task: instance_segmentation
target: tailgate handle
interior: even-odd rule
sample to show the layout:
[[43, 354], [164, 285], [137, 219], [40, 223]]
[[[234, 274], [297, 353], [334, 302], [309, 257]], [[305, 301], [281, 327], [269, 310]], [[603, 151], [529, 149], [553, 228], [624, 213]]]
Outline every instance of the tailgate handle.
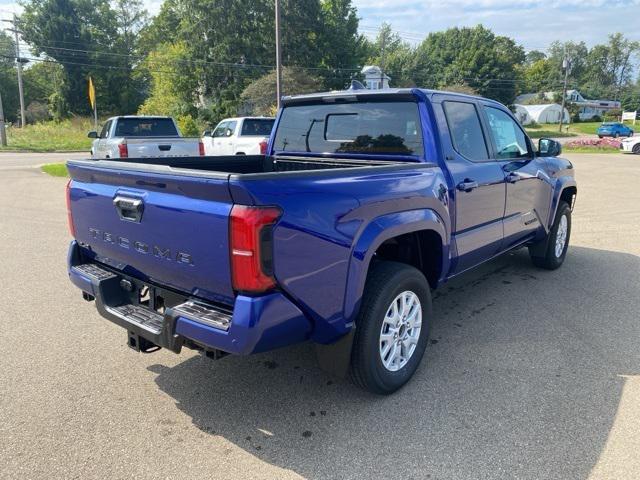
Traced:
[[144, 206], [142, 199], [131, 198], [122, 196], [117, 196], [112, 200], [120, 219], [128, 221], [140, 223], [142, 217]]
[[172, 145], [170, 144], [168, 145], [159, 145], [158, 148], [162, 151], [169, 151], [171, 149]]

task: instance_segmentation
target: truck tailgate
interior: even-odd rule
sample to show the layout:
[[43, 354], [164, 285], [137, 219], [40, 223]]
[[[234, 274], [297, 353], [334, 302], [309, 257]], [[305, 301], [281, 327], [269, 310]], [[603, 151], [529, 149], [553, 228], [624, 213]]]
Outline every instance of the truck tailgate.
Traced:
[[199, 175], [186, 172], [177, 173], [166, 167], [155, 172], [136, 172], [134, 168], [112, 162], [69, 161], [68, 168], [72, 179], [70, 185], [70, 205], [76, 240], [90, 248], [97, 260], [146, 281], [158, 283], [192, 295], [227, 304], [233, 303], [233, 290], [231, 284], [229, 258], [229, 216], [232, 205], [227, 174]]
[[194, 157], [200, 155], [199, 139], [195, 138], [190, 138], [168, 137], [164, 138], [160, 137], [143, 137], [139, 138], [131, 137], [127, 137], [125, 141], [128, 151], [128, 156], [132, 158], [142, 158], [172, 156], [190, 156]]

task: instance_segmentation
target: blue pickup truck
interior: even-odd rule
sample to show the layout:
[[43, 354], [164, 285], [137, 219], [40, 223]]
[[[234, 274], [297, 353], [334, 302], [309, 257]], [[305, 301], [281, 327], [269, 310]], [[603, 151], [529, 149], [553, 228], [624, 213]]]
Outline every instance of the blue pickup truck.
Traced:
[[554, 140], [542, 139], [536, 148], [508, 109], [493, 100], [459, 94], [419, 89], [390, 89], [377, 91], [353, 90], [286, 97], [277, 118], [265, 156], [141, 158], [74, 160], [67, 163], [71, 178], [67, 187], [68, 222], [73, 238], [68, 255], [68, 274], [88, 302], [95, 300], [99, 314], [127, 330], [128, 345], [138, 351], [195, 349], [212, 358], [261, 352], [305, 341], [315, 344], [320, 366], [334, 373], [349, 374], [358, 386], [383, 395], [397, 390], [412, 377], [426, 349], [432, 316], [431, 292], [448, 280], [507, 251], [526, 246], [536, 267], [557, 269], [566, 257], [577, 190], [572, 163], [557, 157], [561, 147]]

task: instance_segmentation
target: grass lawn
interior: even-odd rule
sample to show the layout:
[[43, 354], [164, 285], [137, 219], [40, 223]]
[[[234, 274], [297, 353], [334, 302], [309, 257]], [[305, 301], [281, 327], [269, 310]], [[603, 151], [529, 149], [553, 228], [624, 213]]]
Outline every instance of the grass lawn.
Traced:
[[8, 147], [0, 147], [0, 151], [4, 150], [13, 151], [17, 150], [39, 152], [70, 151], [89, 151], [91, 146], [91, 139], [87, 138], [87, 132], [93, 129], [93, 123], [88, 119], [75, 119], [59, 122], [45, 122], [26, 126], [22, 129], [13, 126], [7, 129]]
[[64, 177], [68, 176], [68, 172], [65, 163], [52, 163], [41, 166], [41, 170], [50, 175], [58, 177]]
[[573, 137], [578, 135], [571, 132], [562, 131], [564, 132], [559, 132], [556, 124], [555, 130], [551, 129], [547, 124], [542, 127], [537, 127], [533, 128], [525, 127], [525, 129], [528, 134], [530, 138], [550, 138], [569, 137]]

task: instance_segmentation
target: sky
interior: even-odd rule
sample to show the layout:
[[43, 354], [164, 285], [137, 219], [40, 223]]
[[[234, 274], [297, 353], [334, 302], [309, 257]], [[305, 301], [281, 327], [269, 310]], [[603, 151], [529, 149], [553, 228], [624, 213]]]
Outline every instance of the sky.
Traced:
[[[640, 40], [640, 0], [418, 0], [353, 0], [360, 18], [361, 33], [373, 38], [383, 22], [387, 22], [407, 41], [415, 44], [427, 36], [429, 32], [442, 30], [456, 26], [471, 26], [482, 24], [500, 35], [510, 36], [527, 50], [545, 50], [553, 40], [584, 41], [588, 46], [606, 42], [608, 34], [621, 31], [628, 39]], [[0, 0], [0, 18], [7, 18], [11, 12], [19, 12], [20, 8], [14, 0]], [[144, 0], [150, 14], [158, 13], [162, 0]]]
[[621, 32], [629, 39], [640, 40], [640, 0], [419, 0], [353, 0], [358, 9], [362, 32], [369, 36], [374, 35], [382, 22], [387, 22], [409, 42], [415, 43], [421, 40], [430, 32], [444, 30], [451, 27], [473, 26], [481, 23], [497, 34], [511, 37], [527, 50], [545, 50], [553, 40], [569, 41], [583, 41], [589, 46], [606, 42], [608, 34]]

